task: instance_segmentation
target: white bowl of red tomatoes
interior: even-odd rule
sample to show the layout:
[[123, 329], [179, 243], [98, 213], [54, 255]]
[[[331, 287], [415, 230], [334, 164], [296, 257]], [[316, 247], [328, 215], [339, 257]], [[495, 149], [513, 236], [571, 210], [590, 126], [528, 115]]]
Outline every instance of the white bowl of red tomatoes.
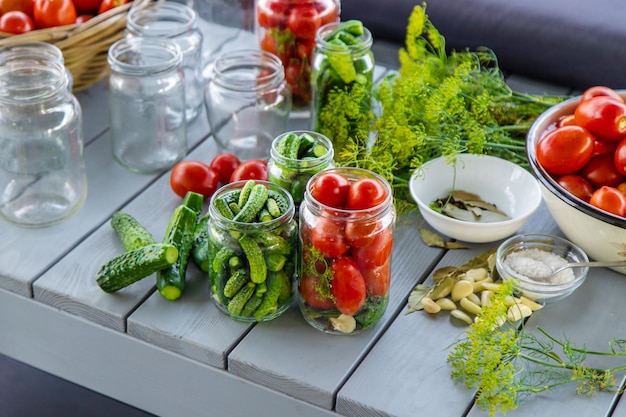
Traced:
[[[626, 252], [626, 91], [618, 91], [602, 86], [588, 88], [582, 95], [567, 100], [552, 107], [537, 118], [529, 131], [527, 139], [527, 153], [531, 169], [541, 184], [542, 196], [552, 217], [567, 238], [587, 252], [590, 258], [601, 261], [624, 260]], [[616, 268], [618, 272], [626, 273], [626, 268]]]

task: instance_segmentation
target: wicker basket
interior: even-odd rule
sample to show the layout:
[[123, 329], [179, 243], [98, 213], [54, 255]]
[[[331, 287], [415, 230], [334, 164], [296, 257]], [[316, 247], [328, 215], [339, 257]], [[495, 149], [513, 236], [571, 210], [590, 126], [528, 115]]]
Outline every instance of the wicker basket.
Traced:
[[53, 44], [60, 48], [63, 54], [66, 66], [73, 75], [73, 91], [79, 91], [85, 89], [106, 76], [108, 72], [107, 55], [110, 46], [125, 35], [127, 13], [131, 7], [138, 7], [154, 0], [135, 0], [129, 3], [116, 7], [83, 23], [37, 30], [18, 35], [13, 35], [0, 32], [0, 46], [12, 45], [30, 41], [41, 41]]

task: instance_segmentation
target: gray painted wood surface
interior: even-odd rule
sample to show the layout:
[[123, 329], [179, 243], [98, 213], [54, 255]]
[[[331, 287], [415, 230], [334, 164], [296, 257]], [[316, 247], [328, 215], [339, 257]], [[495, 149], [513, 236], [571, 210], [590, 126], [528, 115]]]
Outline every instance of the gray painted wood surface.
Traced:
[[[358, 336], [327, 336], [305, 323], [295, 305], [284, 315], [269, 323], [247, 324], [231, 320], [217, 310], [209, 298], [206, 276], [191, 264], [188, 273], [189, 284], [180, 301], [166, 301], [155, 290], [153, 276], [113, 294], [104, 294], [95, 283], [95, 274], [100, 265], [123, 250], [108, 222], [113, 212], [120, 209], [134, 215], [160, 240], [171, 213], [181, 200], [169, 190], [169, 173], [149, 176], [133, 174], [119, 167], [111, 158], [106, 105], [106, 86], [103, 82], [78, 95], [84, 110], [89, 196], [83, 209], [67, 222], [45, 229], [22, 229], [0, 222], [0, 352], [160, 416], [270, 416], [274, 417], [381, 416], [440, 416], [487, 415], [472, 406], [474, 392], [451, 381], [446, 360], [448, 347], [463, 334], [465, 327], [443, 315], [431, 316], [421, 312], [405, 315], [408, 294], [419, 281], [429, 283], [431, 270], [439, 265], [459, 264], [496, 244], [473, 245], [469, 250], [447, 252], [425, 246], [418, 235], [419, 215], [399, 218], [393, 254], [390, 305], [378, 326]], [[608, 338], [625, 335], [623, 296], [626, 292], [626, 277], [610, 271], [595, 268], [584, 285], [566, 301], [546, 307], [531, 318], [529, 325], [567, 332], [568, 336], [590, 347], [605, 348]], [[534, 397], [510, 415], [579, 415], [608, 416], [620, 397], [604, 393], [591, 399], [576, 396], [569, 386]], [[217, 152], [203, 113], [189, 129], [190, 152], [187, 158], [209, 161]], [[543, 205], [521, 231], [559, 233]], [[558, 93], [565, 89], [510, 77], [510, 84], [520, 91]], [[231, 48], [242, 47], [248, 36], [229, 36]], [[613, 417], [626, 415], [622, 400], [613, 411]], [[291, 121], [293, 127], [304, 128], [306, 118]], [[379, 78], [386, 70], [379, 65], [375, 71]]]

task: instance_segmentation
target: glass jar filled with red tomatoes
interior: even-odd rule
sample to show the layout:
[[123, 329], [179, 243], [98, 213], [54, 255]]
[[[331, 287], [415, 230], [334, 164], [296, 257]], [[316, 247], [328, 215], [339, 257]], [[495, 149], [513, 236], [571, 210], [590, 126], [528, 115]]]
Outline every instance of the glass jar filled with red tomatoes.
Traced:
[[300, 210], [299, 233], [301, 246], [297, 298], [300, 309], [306, 321], [318, 330], [333, 334], [355, 334], [374, 326], [385, 312], [388, 302], [391, 273], [391, 259], [396, 217], [390, 185], [385, 179], [373, 172], [359, 168], [339, 167], [325, 170], [315, 175], [309, 180]]
[[286, 79], [292, 88], [294, 101], [294, 107], [303, 109], [307, 107], [311, 98], [310, 76], [313, 51], [315, 44], [316, 33], [319, 28], [327, 23], [338, 22], [340, 17], [340, 0], [257, 0], [256, 9], [256, 31], [261, 49], [276, 55], [281, 59], [285, 68]]

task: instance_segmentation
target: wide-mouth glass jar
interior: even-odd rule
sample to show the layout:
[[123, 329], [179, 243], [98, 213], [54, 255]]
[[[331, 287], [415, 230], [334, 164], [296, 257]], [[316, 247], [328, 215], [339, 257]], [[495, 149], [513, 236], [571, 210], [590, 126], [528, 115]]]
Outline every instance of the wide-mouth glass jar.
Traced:
[[[236, 320], [247, 322], [257, 322], [271, 320], [281, 315], [292, 305], [297, 256], [297, 224], [294, 218], [294, 206], [290, 194], [280, 187], [266, 181], [254, 180], [233, 182], [222, 187], [211, 197], [209, 208], [208, 236], [209, 270], [209, 285], [212, 299], [219, 310]], [[279, 205], [279, 212], [267, 217], [262, 213], [270, 199]], [[231, 218], [234, 212], [254, 214]]]
[[205, 91], [205, 101], [208, 119], [211, 131], [221, 151], [233, 153], [242, 160], [255, 158], [267, 160], [272, 140], [286, 129], [291, 109], [291, 90], [285, 81], [284, 69], [280, 60], [273, 54], [257, 50], [238, 50], [225, 53], [215, 58], [210, 79]]
[[[391, 277], [391, 259], [394, 237], [396, 215], [389, 183], [376, 173], [361, 168], [337, 167], [315, 174], [308, 182], [299, 217], [300, 257], [297, 298], [300, 309], [306, 321], [320, 331], [335, 334], [355, 334], [374, 326], [385, 312], [388, 302]], [[375, 190], [376, 198], [372, 199], [368, 190]]]

